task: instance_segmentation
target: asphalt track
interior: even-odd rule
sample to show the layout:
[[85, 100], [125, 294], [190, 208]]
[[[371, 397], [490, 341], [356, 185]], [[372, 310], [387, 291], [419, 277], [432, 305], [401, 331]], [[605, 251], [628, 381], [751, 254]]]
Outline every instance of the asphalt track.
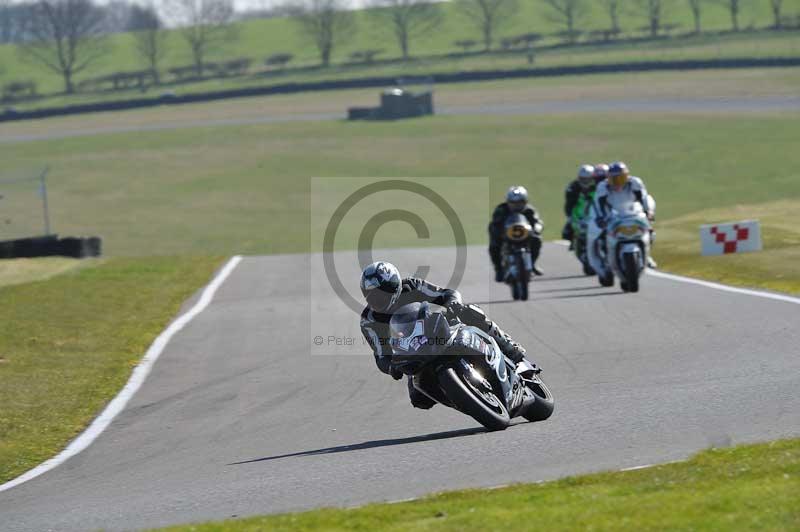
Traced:
[[[328, 290], [304, 282], [306, 272], [318, 270], [319, 255], [282, 255], [245, 258], [218, 291], [210, 305], [171, 340], [139, 393], [91, 446], [56, 469], [0, 494], [0, 528], [5, 531], [132, 529], [236, 516], [401, 499], [448, 489], [551, 479], [567, 475], [682, 459], [702, 448], [800, 435], [800, 330], [800, 305], [647, 276], [639, 294], [623, 296], [617, 288], [600, 288], [594, 279], [579, 275], [578, 264], [563, 247], [548, 243], [542, 260], [547, 276], [533, 283], [531, 301], [513, 303], [504, 286], [492, 283], [485, 249], [468, 247], [466, 275], [459, 287], [470, 300], [479, 300], [490, 315], [526, 345], [556, 395], [556, 412], [548, 422], [517, 424], [502, 432], [486, 433], [470, 418], [440, 406], [425, 412], [409, 406], [404, 385], [378, 373], [358, 334], [358, 319]], [[452, 248], [381, 252], [408, 272], [420, 264], [431, 265], [431, 278], [448, 278], [455, 258]], [[339, 252], [336, 257], [342, 279], [358, 279], [355, 254]], [[354, 337], [355, 347], [314, 346], [314, 335]]]
[[[507, 102], [472, 106], [458, 105], [436, 105], [436, 113], [440, 115], [537, 115], [583, 113], [722, 113], [791, 112], [800, 111], [800, 97], [786, 96], [761, 97], [664, 99], [634, 98], [605, 100], [596, 98], [574, 101], [522, 102]], [[13, 133], [13, 124], [8, 132], [0, 132], [0, 144], [62, 139], [107, 134], [158, 131], [197, 127], [217, 127], [328, 120], [346, 120], [346, 111], [341, 111], [268, 114], [226, 119], [198, 119], [167, 121], [158, 123], [123, 126], [85, 127], [78, 129], [61, 129], [40, 133]]]

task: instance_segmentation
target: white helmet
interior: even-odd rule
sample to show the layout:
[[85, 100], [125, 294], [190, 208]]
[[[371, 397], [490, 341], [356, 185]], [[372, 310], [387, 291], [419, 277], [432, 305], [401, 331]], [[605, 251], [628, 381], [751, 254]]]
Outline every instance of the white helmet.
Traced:
[[577, 178], [579, 183], [583, 189], [587, 189], [591, 187], [595, 182], [594, 175], [595, 177], [595, 168], [591, 165], [585, 164], [580, 167]]

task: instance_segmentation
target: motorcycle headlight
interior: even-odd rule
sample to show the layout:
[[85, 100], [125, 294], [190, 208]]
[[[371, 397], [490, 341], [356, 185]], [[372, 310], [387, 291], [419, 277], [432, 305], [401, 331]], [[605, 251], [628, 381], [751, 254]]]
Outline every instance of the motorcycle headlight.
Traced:
[[620, 225], [615, 228], [613, 232], [617, 235], [620, 235], [630, 237], [638, 235], [642, 233], [642, 229], [639, 225], [633, 224], [626, 225]]
[[507, 238], [512, 241], [518, 241], [523, 240], [528, 238], [530, 230], [528, 226], [521, 224], [514, 224], [507, 227], [506, 232]]

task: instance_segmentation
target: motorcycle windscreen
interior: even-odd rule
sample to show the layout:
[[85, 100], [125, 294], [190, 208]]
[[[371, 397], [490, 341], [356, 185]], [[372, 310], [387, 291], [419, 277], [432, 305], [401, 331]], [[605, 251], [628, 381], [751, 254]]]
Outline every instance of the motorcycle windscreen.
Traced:
[[418, 371], [427, 363], [438, 357], [438, 351], [434, 342], [429, 341], [425, 333], [424, 320], [416, 319], [416, 315], [394, 316], [390, 322], [390, 329], [391, 333], [390, 344], [392, 351], [392, 364], [408, 375]]

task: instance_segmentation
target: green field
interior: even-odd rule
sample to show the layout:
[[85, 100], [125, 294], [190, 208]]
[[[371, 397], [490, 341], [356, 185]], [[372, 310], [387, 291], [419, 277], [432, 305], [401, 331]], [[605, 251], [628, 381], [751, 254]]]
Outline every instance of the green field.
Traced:
[[747, 530], [788, 531], [800, 528], [800, 439], [706, 451], [684, 462], [635, 471], [578, 476], [541, 484], [523, 484], [492, 490], [468, 490], [444, 493], [398, 504], [373, 504], [353, 509], [324, 509], [307, 512], [165, 528], [170, 532], [234, 532], [327, 530], [332, 531], [429, 531], [499, 530], [508, 529], [528, 531], [548, 530], [559, 531], [590, 530], [604, 531], [681, 530], [694, 531]]
[[[800, 197], [800, 153], [795, 148], [800, 129], [797, 112], [779, 115], [673, 114], [591, 115], [591, 119], [569, 115], [436, 117], [395, 123], [312, 122], [181, 129], [144, 134], [130, 133], [0, 145], [0, 156], [10, 170], [50, 163], [49, 192], [53, 230], [64, 235], [97, 234], [103, 238], [105, 251], [112, 256], [302, 252], [309, 250], [310, 177], [478, 176], [491, 178], [492, 194], [486, 200], [486, 214], [512, 182], [527, 185], [547, 224], [545, 237], [556, 238], [561, 227], [562, 190], [581, 162], [623, 159], [644, 178], [658, 202], [661, 222], [702, 210]], [[409, 231], [381, 244], [418, 243]]]
[[[444, 56], [458, 51], [452, 42], [479, 36], [465, 17], [452, 5], [446, 4], [444, 26], [412, 42], [413, 61], [398, 63], [399, 53], [390, 37], [364, 10], [357, 13], [358, 30], [351, 39], [335, 49], [331, 69], [313, 69], [318, 62], [315, 49], [298, 31], [293, 21], [286, 19], [261, 19], [239, 23], [239, 39], [211, 53], [210, 61], [246, 56], [254, 60], [254, 70], [261, 71], [264, 57], [281, 52], [293, 53], [295, 58], [285, 73], [176, 85], [167, 88], [182, 93], [287, 82], [374, 75], [388, 76], [503, 68], [526, 68], [530, 66], [524, 54], [476, 55], [458, 58]], [[680, 59], [703, 59], [727, 57], [800, 56], [800, 42], [796, 32], [743, 31], [737, 34], [718, 34], [730, 26], [727, 11], [715, 2], [705, 6], [704, 27], [711, 32], [700, 36], [683, 36], [640, 43], [621, 42], [610, 46], [587, 45], [551, 48], [560, 41], [552, 36], [542, 41], [543, 51], [537, 56], [536, 64], [541, 66]], [[0, 46], [0, 84], [16, 80], [36, 80], [41, 94], [55, 94], [63, 89], [60, 77], [20, 58], [14, 46]], [[134, 51], [132, 35], [116, 35], [111, 40], [111, 52], [89, 70], [79, 75], [77, 81], [121, 71], [137, 70], [144, 67]], [[548, 9], [539, 1], [527, 1], [514, 21], [499, 32], [498, 38], [533, 32], [550, 35], [563, 29], [547, 20]], [[30, 104], [18, 104], [19, 108], [141, 96], [141, 92], [130, 90], [120, 92], [47, 98]], [[741, 28], [765, 28], [772, 23], [768, 2], [764, 0], [746, 5], [740, 18]], [[189, 50], [174, 32], [169, 38], [164, 68], [190, 64]], [[679, 24], [678, 32], [686, 33], [694, 28], [686, 3], [676, 4], [665, 13], [664, 24]], [[345, 65], [351, 52], [366, 49], [384, 49], [378, 64], [369, 66]], [[642, 35], [638, 30], [647, 21], [635, 13], [621, 15], [621, 24], [628, 37]], [[597, 4], [591, 3], [592, 11], [584, 27], [588, 30], [605, 28], [609, 25]], [[800, 13], [800, 0], [785, 0], [785, 14]]]

